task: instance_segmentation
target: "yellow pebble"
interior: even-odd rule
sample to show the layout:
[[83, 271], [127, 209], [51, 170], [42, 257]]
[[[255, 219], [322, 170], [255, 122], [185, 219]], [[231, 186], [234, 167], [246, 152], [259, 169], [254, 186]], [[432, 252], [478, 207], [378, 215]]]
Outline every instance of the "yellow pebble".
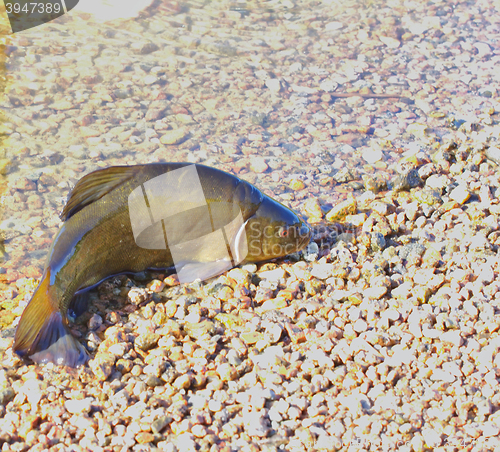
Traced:
[[298, 179], [292, 179], [289, 184], [289, 186], [292, 190], [297, 191], [301, 190], [305, 188], [305, 186], [304, 182]]

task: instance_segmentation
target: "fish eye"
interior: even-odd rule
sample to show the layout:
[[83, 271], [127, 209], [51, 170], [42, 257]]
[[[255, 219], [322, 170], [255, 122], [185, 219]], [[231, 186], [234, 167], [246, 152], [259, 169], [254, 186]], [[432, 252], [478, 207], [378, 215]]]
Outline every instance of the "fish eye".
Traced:
[[280, 237], [287, 237], [289, 235], [289, 231], [288, 228], [282, 227], [280, 227], [278, 231], [279, 238]]

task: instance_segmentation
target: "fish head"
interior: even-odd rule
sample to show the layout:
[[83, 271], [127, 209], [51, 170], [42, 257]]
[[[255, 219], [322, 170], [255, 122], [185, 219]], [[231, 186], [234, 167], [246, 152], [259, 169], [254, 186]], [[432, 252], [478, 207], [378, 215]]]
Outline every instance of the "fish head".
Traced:
[[311, 236], [311, 229], [298, 215], [288, 208], [269, 197], [264, 195], [261, 203], [256, 211], [245, 223], [245, 227], [248, 249], [245, 262], [257, 262], [282, 257], [300, 250], [309, 243]]

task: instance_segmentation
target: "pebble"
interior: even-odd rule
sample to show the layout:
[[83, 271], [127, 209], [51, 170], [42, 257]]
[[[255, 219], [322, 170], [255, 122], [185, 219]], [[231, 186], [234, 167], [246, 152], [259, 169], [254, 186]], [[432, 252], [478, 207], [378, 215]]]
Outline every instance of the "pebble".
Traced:
[[92, 398], [87, 398], [80, 400], [67, 400], [65, 403], [65, 407], [68, 412], [72, 414], [77, 414], [88, 413], [91, 408], [91, 404], [93, 400]]
[[346, 200], [338, 204], [334, 207], [326, 214], [325, 219], [332, 222], [335, 221], [340, 221], [348, 215], [352, 215], [357, 213], [357, 203], [355, 198], [352, 196]]
[[321, 263], [317, 263], [312, 266], [311, 272], [311, 276], [323, 280], [328, 278], [333, 275], [334, 268], [333, 264], [327, 263], [319, 264]]
[[388, 36], [384, 36], [382, 35], [380, 36], [379, 37], [380, 41], [388, 47], [392, 49], [398, 48], [401, 44], [402, 43], [398, 40]]
[[155, 333], [148, 333], [140, 335], [134, 341], [136, 347], [143, 351], [147, 351], [153, 348], [157, 345], [160, 338], [160, 335]]
[[213, 334], [215, 331], [215, 327], [214, 323], [210, 320], [204, 320], [198, 323], [192, 323], [188, 322], [184, 324], [184, 330], [188, 335], [194, 339], [201, 339]]
[[469, 199], [471, 195], [468, 189], [463, 185], [459, 185], [459, 186], [452, 190], [450, 194], [450, 197], [459, 204], [463, 204]]
[[491, 146], [486, 149], [485, 154], [487, 158], [493, 161], [498, 164], [500, 164], [500, 148], [496, 146]]
[[184, 128], [178, 128], [180, 129], [175, 129], [165, 132], [160, 138], [160, 143], [168, 145], [174, 145], [179, 144], [186, 140], [190, 133]]
[[303, 181], [299, 179], [293, 179], [289, 182], [289, 186], [292, 190], [297, 191], [303, 190], [305, 187], [305, 185]]
[[115, 360], [114, 356], [110, 354], [106, 353], [98, 353], [94, 358], [89, 361], [89, 366], [94, 374], [98, 381], [105, 381], [112, 373]]
[[250, 169], [256, 173], [263, 173], [269, 168], [267, 164], [263, 158], [260, 158], [256, 157], [251, 160], [250, 165]]
[[323, 216], [323, 212], [317, 198], [310, 198], [305, 201], [303, 208], [304, 212], [309, 218], [309, 222], [316, 222], [320, 221]]
[[440, 335], [440, 339], [441, 341], [449, 343], [457, 347], [460, 347], [463, 343], [463, 339], [461, 336], [460, 331], [456, 330], [458, 331], [449, 331], [445, 332]]
[[393, 187], [392, 187], [394, 191], [408, 191], [412, 188], [414, 188], [422, 185], [423, 183], [416, 169], [412, 169], [407, 172], [400, 174], [394, 178], [393, 183]]
[[265, 83], [266, 87], [272, 92], [274, 93], [278, 93], [281, 89], [281, 84], [279, 80], [280, 79], [273, 78], [269, 78], [271, 79], [267, 79]]

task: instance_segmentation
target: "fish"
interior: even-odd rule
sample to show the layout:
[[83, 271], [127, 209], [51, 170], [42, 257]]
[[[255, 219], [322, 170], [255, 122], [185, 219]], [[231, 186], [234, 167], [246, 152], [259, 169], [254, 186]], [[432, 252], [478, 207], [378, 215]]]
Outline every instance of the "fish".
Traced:
[[149, 270], [171, 270], [176, 272], [181, 283], [212, 278], [238, 265], [272, 260], [299, 251], [309, 243], [312, 230], [295, 212], [265, 194], [248, 182], [224, 171], [199, 164], [185, 163], [153, 163], [141, 165], [107, 167], [87, 174], [76, 183], [60, 215], [63, 222], [51, 245], [41, 280], [19, 320], [12, 349], [21, 357], [39, 363], [52, 363], [74, 367], [84, 364], [89, 358], [86, 348], [70, 332], [69, 325], [84, 294], [107, 278], [122, 274], [133, 274]]

